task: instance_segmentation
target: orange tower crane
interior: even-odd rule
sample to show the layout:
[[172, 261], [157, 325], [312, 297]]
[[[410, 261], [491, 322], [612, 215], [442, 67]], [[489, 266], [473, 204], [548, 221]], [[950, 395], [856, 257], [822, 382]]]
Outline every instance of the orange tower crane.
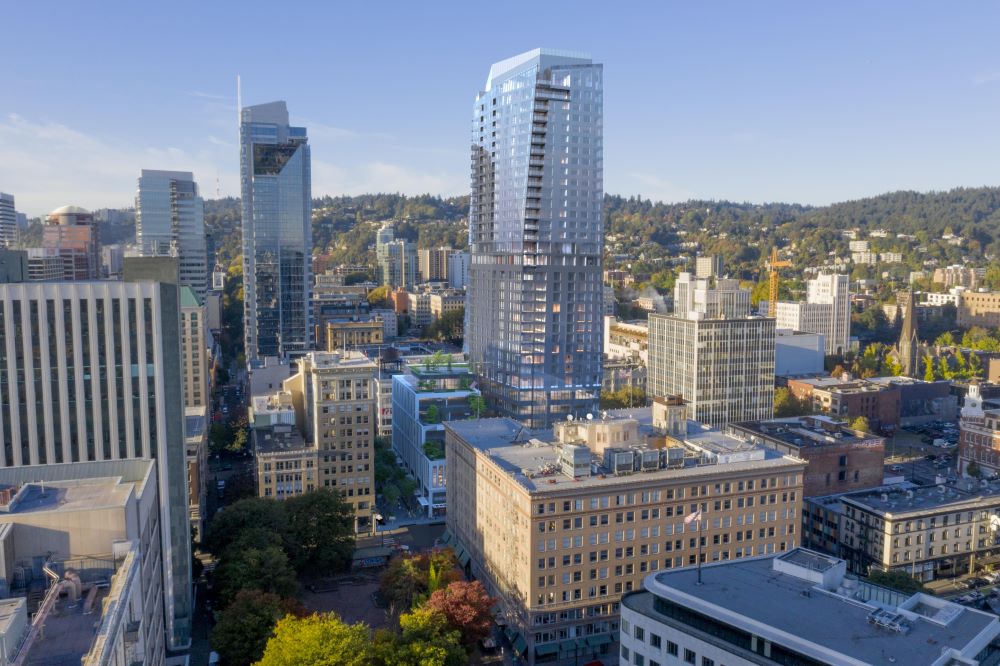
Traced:
[[779, 279], [778, 268], [792, 267], [792, 262], [784, 260], [779, 260], [778, 251], [776, 247], [772, 247], [769, 265], [769, 292], [768, 313], [771, 318], [776, 317], [779, 283]]

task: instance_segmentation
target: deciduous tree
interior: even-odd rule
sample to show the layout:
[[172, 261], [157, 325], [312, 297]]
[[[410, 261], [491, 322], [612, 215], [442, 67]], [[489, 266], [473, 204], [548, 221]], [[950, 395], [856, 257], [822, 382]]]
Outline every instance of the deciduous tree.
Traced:
[[235, 666], [247, 666], [259, 660], [277, 622], [288, 614], [300, 615], [303, 609], [297, 602], [282, 598], [276, 595], [253, 590], [241, 590], [226, 608], [217, 614], [217, 624], [212, 628], [211, 639], [212, 649], [218, 652], [223, 664]]
[[489, 636], [492, 620], [491, 608], [494, 602], [480, 582], [455, 581], [443, 588], [433, 592], [425, 605], [428, 609], [440, 612], [447, 620], [449, 625], [460, 632], [465, 645], [470, 648], [479, 640]]
[[313, 491], [286, 499], [284, 503], [287, 522], [287, 538], [289, 555], [293, 566], [301, 573], [307, 571], [324, 574], [344, 569], [350, 563], [354, 548], [354, 511], [337, 492], [324, 488]]
[[273, 637], [269, 640], [258, 666], [371, 666], [375, 661], [375, 649], [368, 626], [362, 623], [347, 625], [334, 612], [323, 615], [317, 614], [301, 618], [287, 615], [276, 624]]

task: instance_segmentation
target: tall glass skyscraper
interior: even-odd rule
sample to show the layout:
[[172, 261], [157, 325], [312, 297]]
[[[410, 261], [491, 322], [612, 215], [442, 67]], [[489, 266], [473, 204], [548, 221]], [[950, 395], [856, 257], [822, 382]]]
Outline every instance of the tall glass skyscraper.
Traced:
[[311, 349], [311, 311], [310, 307], [312, 238], [311, 233], [311, 163], [306, 128], [290, 126], [286, 102], [276, 102], [243, 108], [241, 112], [241, 171], [245, 330], [246, 356], [248, 361], [267, 356], [300, 356]]
[[483, 91], [477, 95], [473, 111], [470, 234], [471, 261], [466, 313], [467, 345], [483, 393], [500, 413], [522, 420], [533, 427], [546, 426], [571, 414], [578, 416], [597, 410], [602, 371], [603, 121], [603, 67], [584, 55], [538, 48], [493, 65]]
[[180, 285], [190, 286], [197, 295], [200, 301], [204, 302], [208, 281], [207, 252], [204, 218], [204, 205], [191, 172], [151, 170], [143, 169], [139, 178], [136, 196], [136, 243], [142, 256], [174, 256], [178, 257]]

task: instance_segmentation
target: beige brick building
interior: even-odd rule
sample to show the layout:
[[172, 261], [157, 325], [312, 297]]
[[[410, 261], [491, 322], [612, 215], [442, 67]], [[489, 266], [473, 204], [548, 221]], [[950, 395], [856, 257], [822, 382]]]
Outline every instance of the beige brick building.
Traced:
[[[700, 548], [702, 561], [713, 562], [783, 551], [798, 546], [804, 462], [724, 435], [684, 419], [684, 403], [658, 404], [655, 420], [649, 409], [616, 412], [598, 420], [557, 423], [553, 431], [530, 430], [507, 418], [446, 423], [448, 505], [446, 542], [455, 547], [461, 564], [496, 596], [512, 644], [528, 663], [568, 664], [617, 659], [619, 601], [622, 594], [640, 588], [643, 577], [656, 570], [696, 565]], [[701, 534], [685, 522], [685, 516], [701, 510]]]
[[989, 328], [995, 328], [1000, 327], [1000, 292], [981, 292], [963, 291], [958, 295], [957, 310], [957, 326], [964, 328], [979, 326]]
[[316, 486], [337, 489], [355, 509], [357, 531], [366, 531], [369, 527], [374, 501], [374, 440], [377, 430], [375, 407], [376, 399], [374, 380], [378, 367], [360, 352], [338, 351], [334, 352], [310, 352], [300, 359], [298, 373], [284, 382], [284, 389], [291, 394], [296, 417], [296, 424], [306, 441], [316, 448], [318, 474]]
[[335, 351], [339, 349], [349, 349], [364, 345], [381, 344], [384, 339], [384, 323], [381, 317], [375, 316], [365, 320], [357, 320], [347, 319], [339, 321], [331, 321], [327, 323], [325, 333], [327, 351]]
[[209, 358], [207, 337], [206, 308], [198, 299], [193, 290], [187, 286], [181, 286], [181, 351], [183, 371], [184, 403], [185, 408], [209, 407]]

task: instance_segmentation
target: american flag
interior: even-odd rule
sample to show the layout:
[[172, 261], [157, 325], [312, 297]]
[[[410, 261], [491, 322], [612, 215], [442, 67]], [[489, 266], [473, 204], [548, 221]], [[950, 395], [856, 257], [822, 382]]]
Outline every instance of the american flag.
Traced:
[[688, 525], [695, 521], [700, 521], [702, 516], [702, 511], [698, 510], [688, 515], [684, 518], [684, 524]]

